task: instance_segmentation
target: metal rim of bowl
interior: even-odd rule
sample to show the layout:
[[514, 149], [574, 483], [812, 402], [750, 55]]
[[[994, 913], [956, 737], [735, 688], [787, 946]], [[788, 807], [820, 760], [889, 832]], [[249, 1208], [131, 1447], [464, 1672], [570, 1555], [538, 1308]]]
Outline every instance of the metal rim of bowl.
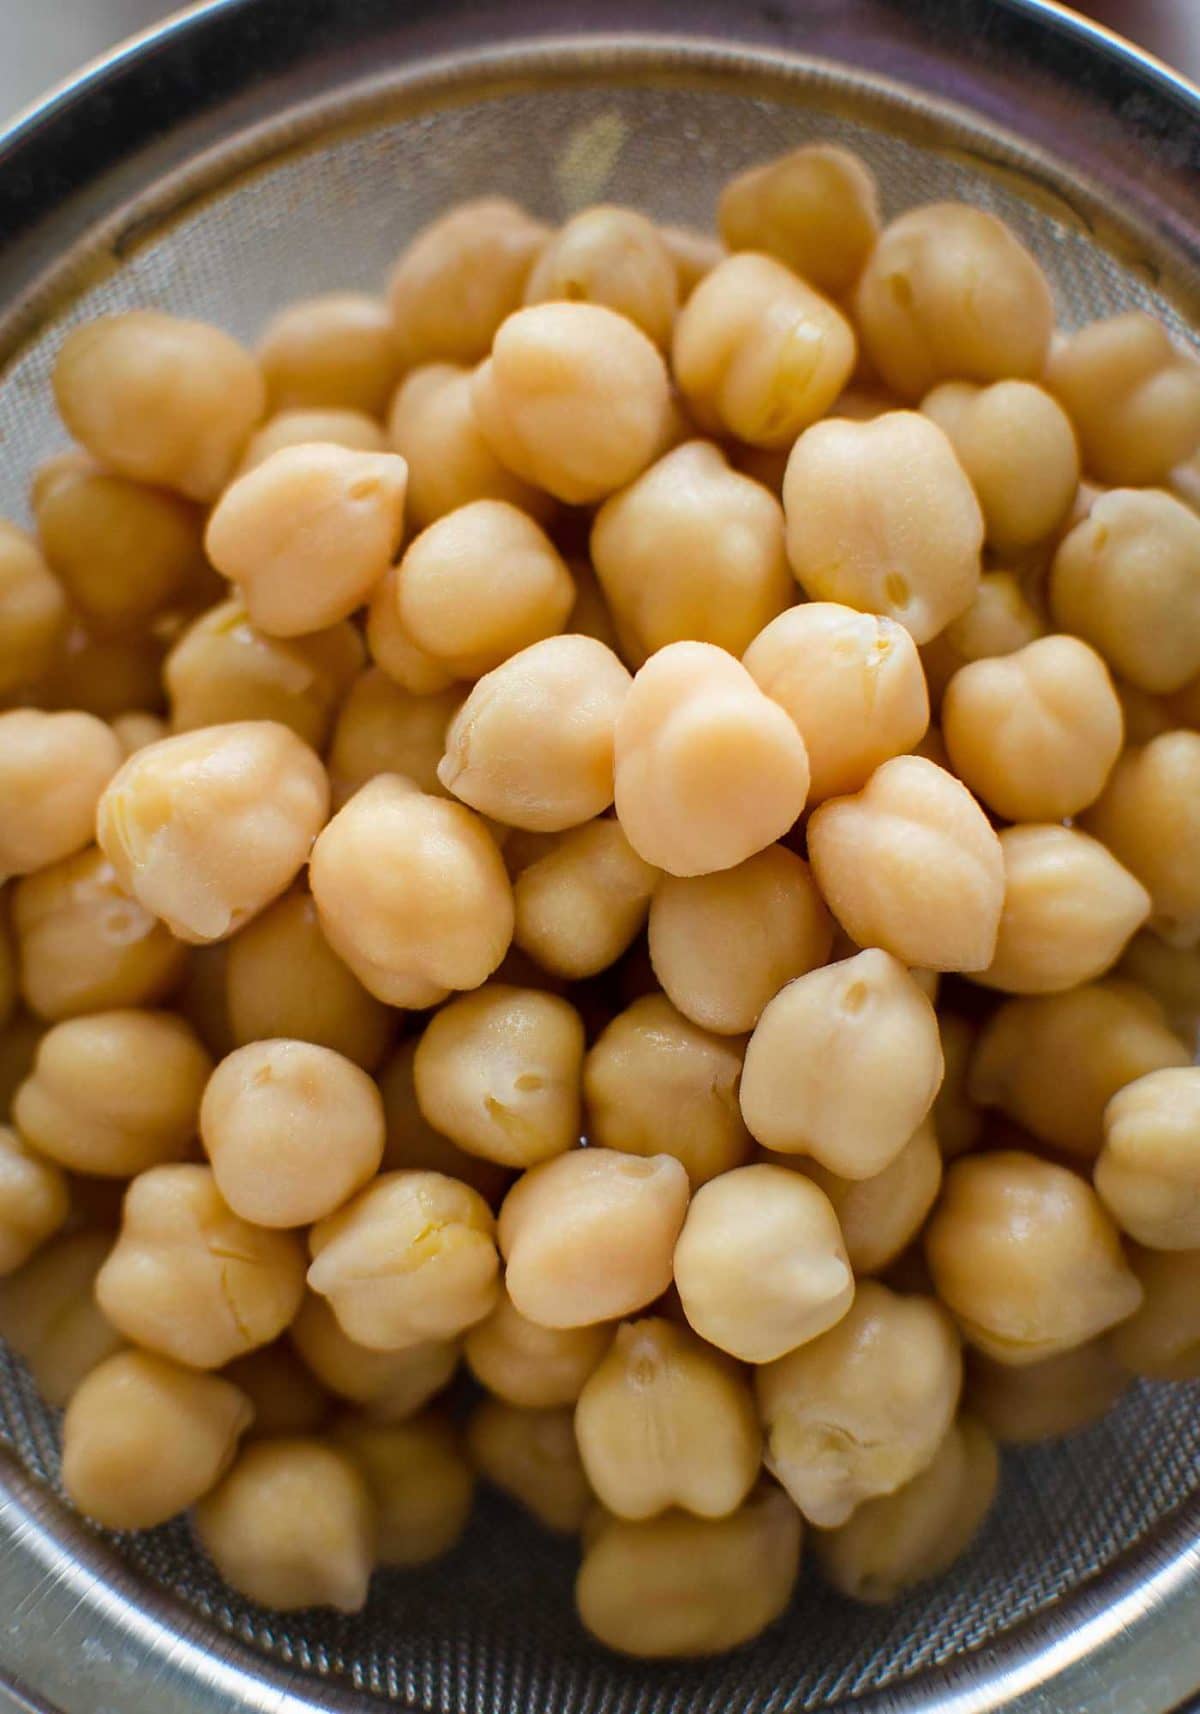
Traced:
[[[1200, 92], [1147, 55], [1048, 0], [762, 0], [743, 9], [733, 0], [567, 0], [551, 19], [540, 0], [289, 0], [204, 0], [109, 55], [53, 92], [0, 136], [0, 318], [18, 339], [37, 321], [57, 257], [164, 177], [286, 107], [379, 70], [456, 56], [466, 23], [486, 50], [532, 49], [555, 24], [557, 43], [639, 46], [656, 37], [695, 62], [735, 48], [856, 66], [862, 73], [986, 116], [1043, 149], [1117, 203], [1144, 241], [1143, 256], [1192, 299], [1200, 271]], [[369, 1714], [378, 1700], [323, 1679], [320, 1684], [242, 1645], [175, 1600], [143, 1586], [107, 1548], [0, 1450], [0, 1705], [29, 1714], [78, 1714], [153, 1705], [157, 1714], [318, 1714]], [[1190, 1622], [1200, 1596], [1200, 1543], [1195, 1505], [1182, 1507], [1115, 1564], [1055, 1605], [945, 1667], [921, 1674], [919, 1707], [927, 1714], [1155, 1714], [1167, 1714], [1200, 1686], [1200, 1629]], [[911, 1684], [901, 1681], [842, 1706], [861, 1714], [912, 1714]]]

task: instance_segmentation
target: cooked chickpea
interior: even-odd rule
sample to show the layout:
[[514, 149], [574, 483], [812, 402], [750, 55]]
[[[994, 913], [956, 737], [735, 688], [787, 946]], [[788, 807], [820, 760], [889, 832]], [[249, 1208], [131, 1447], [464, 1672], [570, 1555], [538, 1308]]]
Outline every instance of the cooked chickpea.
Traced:
[[273, 454], [288, 447], [316, 443], [328, 443], [354, 451], [380, 453], [388, 451], [388, 438], [378, 421], [360, 410], [329, 408], [283, 410], [271, 416], [250, 439], [234, 476], [242, 476], [262, 463]]
[[1101, 495], [1058, 547], [1053, 562], [1049, 587], [1051, 609], [1057, 624], [1092, 643], [1112, 668], [1137, 688], [1157, 694], [1179, 691], [1200, 673], [1200, 516], [1169, 494], [1155, 490], [1118, 489]]
[[1143, 1293], [1140, 1307], [1110, 1335], [1114, 1357], [1131, 1373], [1155, 1381], [1188, 1381], [1200, 1378], [1200, 1251], [1134, 1251], [1131, 1260]]
[[287, 1438], [252, 1442], [241, 1453], [228, 1475], [195, 1507], [195, 1529], [200, 1542], [225, 1580], [248, 1599], [279, 1611], [331, 1606], [343, 1612], [356, 1612], [364, 1604], [375, 1551], [375, 1527], [370, 1491], [351, 1456], [316, 1439]]
[[826, 1195], [805, 1177], [777, 1165], [755, 1164], [722, 1174], [696, 1191], [674, 1254], [674, 1279], [689, 1324], [704, 1340], [744, 1362], [766, 1363], [819, 1336], [845, 1316], [854, 1297], [854, 1282], [836, 1215]]
[[1016, 1150], [956, 1160], [948, 1170], [942, 1199], [926, 1230], [925, 1254], [939, 1295], [953, 1314], [966, 1340], [990, 1359], [1021, 1367], [1081, 1345], [1131, 1315], [1141, 1302], [1142, 1290], [1123, 1257], [1117, 1230], [1090, 1186], [1070, 1170]]
[[329, 1396], [310, 1370], [288, 1344], [280, 1342], [260, 1347], [226, 1366], [221, 1373], [245, 1395], [253, 1409], [253, 1420], [246, 1432], [256, 1438], [316, 1433], [326, 1424], [330, 1407]]
[[680, 303], [685, 302], [699, 283], [726, 255], [723, 244], [716, 236], [694, 227], [676, 224], [665, 224], [658, 227], [659, 235], [675, 265]]
[[452, 363], [431, 363], [411, 371], [397, 390], [388, 414], [388, 442], [408, 463], [407, 517], [419, 531], [446, 514], [478, 500], [497, 500], [512, 504], [542, 523], [555, 511], [553, 498], [512, 474], [491, 449], [477, 421], [472, 402], [472, 370]]
[[1154, 1071], [1119, 1089], [1104, 1112], [1104, 1145], [1095, 1164], [1094, 1182], [1101, 1199], [1124, 1232], [1146, 1248], [1173, 1250], [1200, 1249], [1200, 1067], [1186, 1065]]
[[892, 619], [866, 613], [833, 602], [813, 601], [792, 607], [768, 624], [747, 648], [742, 661], [761, 689], [788, 712], [804, 740], [811, 768], [810, 803], [860, 790], [881, 763], [915, 748], [929, 723], [929, 700], [920, 659], [909, 631]]
[[996, 1495], [1001, 1471], [996, 1447], [985, 1426], [966, 1415], [949, 1428], [928, 1466], [895, 1492], [869, 1499], [837, 1530], [821, 1533], [816, 1540], [816, 1558], [827, 1580], [843, 1595], [868, 1604], [890, 1603], [918, 1583], [943, 1575], [967, 1548], [982, 1526]]
[[672, 349], [674, 375], [690, 413], [701, 429], [767, 448], [786, 446], [830, 407], [850, 377], [857, 349], [853, 329], [838, 309], [805, 281], [771, 256], [746, 252], [720, 261], [696, 287], [676, 319]]
[[51, 1240], [34, 1254], [18, 1272], [0, 1280], [0, 1334], [26, 1362], [43, 1399], [56, 1409], [65, 1406], [85, 1376], [125, 1343], [97, 1304], [93, 1291], [95, 1278], [113, 1243], [112, 1232], [83, 1229]]
[[229, 1018], [227, 987], [227, 943], [190, 948], [183, 985], [175, 998], [176, 1009], [193, 1028], [214, 1058], [219, 1059], [239, 1045], [234, 1039]]
[[548, 229], [507, 198], [493, 197], [464, 201], [422, 229], [403, 252], [390, 279], [389, 300], [402, 365], [406, 369], [437, 359], [470, 364], [485, 357], [502, 322], [519, 307], [529, 271], [548, 236]]
[[561, 299], [602, 305], [629, 319], [660, 347], [668, 345], [679, 299], [679, 287], [675, 263], [658, 229], [643, 215], [631, 209], [597, 204], [573, 216], [558, 232], [554, 233], [539, 254], [525, 284], [524, 301], [528, 306]]
[[496, 1207], [512, 1180], [512, 1173], [493, 1162], [465, 1152], [431, 1125], [422, 1114], [416, 1096], [414, 1066], [419, 1037], [402, 1042], [377, 1075], [385, 1110], [386, 1136], [383, 1166], [388, 1170], [415, 1168], [432, 1170], [463, 1181], [479, 1192], [490, 1205]]
[[229, 336], [213, 326], [148, 310], [136, 310], [95, 319], [69, 332], [59, 351], [53, 374], [54, 396], [66, 427], [94, 457], [122, 476], [172, 489], [194, 500], [211, 501], [223, 486], [266, 407], [266, 389], [257, 361]]
[[420, 696], [446, 691], [456, 682], [448, 668], [419, 647], [401, 620], [397, 591], [398, 568], [390, 567], [371, 595], [367, 613], [366, 634], [368, 650], [372, 659], [389, 678], [411, 694]]
[[46, 713], [30, 707], [0, 712], [0, 879], [27, 874], [68, 857], [91, 842], [99, 798], [122, 763], [121, 746], [110, 728], [90, 713]]
[[1160, 322], [1143, 312], [1133, 311], [1088, 325], [1053, 346], [1046, 367], [1046, 384], [1072, 417], [1089, 473], [1102, 483], [1144, 486], [1163, 482], [1174, 466], [1188, 459], [1200, 443], [1200, 367], [1175, 347]]
[[872, 1280], [861, 1281], [852, 1306], [833, 1328], [757, 1371], [756, 1388], [766, 1439], [766, 1463], [809, 1522], [825, 1529], [840, 1527], [865, 1500], [894, 1492], [929, 1465], [955, 1417], [963, 1378], [960, 1345], [949, 1315], [931, 1298], [902, 1296]]
[[182, 733], [138, 751], [124, 763], [103, 792], [96, 812], [96, 837], [121, 886], [186, 942], [201, 943], [226, 938], [286, 889], [304, 862], [328, 812], [329, 783], [320, 760], [288, 728], [270, 721], [247, 721]]
[[380, 1351], [453, 1337], [487, 1315], [497, 1302], [499, 1262], [494, 1241], [495, 1220], [485, 1200], [467, 1185], [439, 1173], [414, 1169], [384, 1173], [342, 1208], [313, 1227], [308, 1241], [313, 1260], [308, 1273], [309, 1287], [329, 1300], [344, 1331], [356, 1342]]
[[1195, 1046], [1200, 1035], [1200, 953], [1193, 948], [1170, 945], [1153, 932], [1142, 931], [1131, 941], [1117, 969], [1117, 974], [1149, 992], [1161, 1007], [1172, 1030], [1186, 1043]]
[[340, 808], [363, 785], [380, 773], [401, 773], [425, 792], [442, 793], [436, 770], [443, 753], [448, 724], [464, 698], [458, 689], [417, 696], [401, 687], [379, 667], [369, 667], [354, 679], [337, 715], [328, 756], [335, 806]]
[[726, 183], [719, 200], [718, 219], [722, 239], [731, 251], [759, 251], [775, 257], [823, 292], [836, 297], [853, 287], [876, 241], [880, 226], [878, 190], [873, 174], [857, 154], [832, 144], [811, 143], [746, 171]]
[[900, 1151], [882, 1171], [867, 1179], [844, 1178], [813, 1161], [796, 1161], [794, 1157], [776, 1156], [781, 1163], [800, 1166], [828, 1197], [837, 1216], [850, 1264], [856, 1276], [879, 1274], [895, 1260], [918, 1235], [937, 1198], [942, 1178], [942, 1156], [931, 1118], [918, 1127]]
[[166, 645], [152, 630], [129, 636], [97, 637], [80, 623], [72, 622], [66, 630], [48, 668], [34, 688], [38, 702], [48, 709], [85, 712], [106, 720], [134, 708], [157, 712], [163, 705], [161, 670]]
[[432, 1413], [401, 1424], [383, 1425], [357, 1418], [343, 1418], [334, 1431], [335, 1444], [351, 1458], [365, 1478], [374, 1505], [376, 1529], [376, 1559], [380, 1565], [407, 1567], [423, 1565], [452, 1549], [466, 1528], [474, 1496], [474, 1475], [459, 1446], [458, 1437], [450, 1424]]
[[940, 707], [946, 688], [959, 668], [972, 661], [1013, 654], [1045, 634], [1047, 627], [1026, 594], [1017, 573], [995, 569], [982, 574], [974, 598], [964, 612], [921, 648], [920, 655], [930, 694]]
[[1014, 1367], [972, 1352], [968, 1358], [966, 1404], [1002, 1444], [1026, 1445], [1073, 1434], [1099, 1420], [1110, 1409], [1130, 1382], [1130, 1373], [1117, 1361], [1112, 1348], [1115, 1331], [1024, 1367]]
[[371, 993], [388, 1004], [420, 1008], [438, 1003], [450, 989], [476, 987], [497, 967], [510, 943], [513, 923], [512, 890], [498, 848], [480, 819], [462, 806], [421, 792], [399, 775], [381, 775], [365, 786], [340, 810], [317, 840], [312, 852], [310, 880], [322, 928], [331, 946]]
[[382, 414], [394, 388], [399, 367], [399, 357], [388, 304], [366, 293], [338, 291], [294, 302], [271, 319], [258, 342], [257, 353], [272, 410], [337, 408], [357, 410], [374, 417]]
[[466, 1446], [477, 1471], [488, 1481], [519, 1503], [549, 1530], [572, 1534], [579, 1531], [594, 1500], [577, 1448], [571, 1410], [523, 1409], [490, 1397], [476, 1406], [467, 1424]]
[[53, 1162], [38, 1155], [15, 1131], [0, 1123], [0, 1278], [15, 1273], [66, 1221], [71, 1207], [66, 1178]]
[[499, 1213], [499, 1246], [507, 1263], [506, 1290], [518, 1312], [547, 1328], [577, 1328], [630, 1315], [659, 1297], [671, 1282], [673, 1249], [683, 1223], [688, 1201], [688, 1177], [679, 1161], [664, 1153], [647, 1158], [600, 1147], [572, 1150], [529, 1170], [508, 1193]]
[[996, 834], [968, 789], [948, 772], [922, 757], [901, 755], [879, 766], [859, 795], [831, 799], [817, 809], [808, 825], [808, 850], [816, 883], [829, 908], [856, 945], [879, 946], [907, 964], [921, 969], [971, 971], [987, 968], [994, 954], [1004, 896], [1003, 854]]
[[0, 696], [6, 696], [41, 679], [50, 668], [67, 627], [67, 608], [63, 591], [31, 537], [6, 520], [0, 519]]
[[870, 420], [830, 419], [812, 426], [797, 440], [789, 459], [783, 487], [788, 557], [797, 580], [810, 598], [883, 614], [904, 626], [918, 644], [926, 642], [966, 610], [978, 592], [984, 522], [978, 501], [945, 433], [929, 419], [911, 411], [892, 411]]
[[577, 979], [593, 975], [615, 963], [645, 924], [652, 896], [659, 879], [658, 871], [636, 854], [617, 821], [605, 817], [550, 837], [546, 851], [521, 869], [514, 879], [515, 944], [551, 974]]
[[156, 1167], [137, 1176], [126, 1193], [120, 1235], [96, 1278], [96, 1300], [112, 1324], [132, 1342], [186, 1365], [206, 1369], [220, 1368], [245, 1352], [272, 1341], [292, 1322], [303, 1295], [304, 1257], [301, 1241], [294, 1234], [257, 1228], [235, 1215], [221, 1199], [213, 1173], [205, 1166], [181, 1164]]
[[612, 651], [591, 637], [566, 635], [544, 639], [511, 657], [477, 683], [449, 727], [439, 777], [445, 787], [474, 808], [509, 825], [542, 832], [562, 831], [601, 814], [614, 800], [614, 734], [632, 682], [627, 671]]
[[612, 1331], [606, 1324], [569, 1328], [546, 1328], [524, 1317], [505, 1293], [489, 1316], [468, 1331], [464, 1341], [465, 1361], [478, 1382], [495, 1396], [517, 1407], [539, 1409], [574, 1405], [584, 1385], [609, 1347]]
[[1115, 764], [1104, 792], [1084, 817], [1084, 824], [1147, 889], [1152, 900], [1152, 927], [1165, 939], [1185, 948], [1196, 945], [1200, 932], [1200, 734], [1174, 730], [1156, 737], [1143, 747], [1129, 749]]
[[1116, 962], [1129, 939], [1150, 913], [1150, 897], [1143, 886], [1099, 842], [1074, 829], [1054, 824], [1012, 827], [999, 832], [1005, 867], [1005, 898], [994, 958], [990, 966], [973, 977], [980, 984], [1012, 993], [1057, 993], [1099, 976]]
[[62, 1429], [62, 1481], [69, 1500], [87, 1517], [110, 1529], [145, 1529], [157, 1526], [193, 1504], [219, 1481], [235, 1457], [238, 1440], [253, 1418], [247, 1397], [227, 1380], [188, 1369], [149, 1352], [129, 1350], [110, 1356], [86, 1376], [68, 1405]]
[[1069, 515], [1081, 478], [1079, 453], [1071, 420], [1056, 399], [1042, 388], [1025, 380], [1003, 380], [978, 389], [957, 381], [942, 385], [966, 392], [948, 416], [938, 412], [936, 394], [927, 397], [920, 408], [943, 427], [976, 493], [984, 516], [987, 542], [999, 552], [1020, 550], [1053, 536]]
[[941, 202], [910, 209], [886, 225], [859, 279], [854, 299], [857, 326], [868, 357], [892, 392], [916, 401], [940, 381], [955, 379], [986, 383], [1013, 378], [1036, 379], [1044, 369], [1054, 324], [1054, 306], [1049, 284], [1036, 260], [997, 217], [964, 202]]
[[458, 1366], [459, 1348], [452, 1340], [432, 1340], [386, 1351], [365, 1347], [348, 1337], [327, 1300], [309, 1291], [287, 1334], [306, 1366], [326, 1390], [361, 1407], [374, 1419], [389, 1422], [404, 1421], [416, 1413], [449, 1384]]

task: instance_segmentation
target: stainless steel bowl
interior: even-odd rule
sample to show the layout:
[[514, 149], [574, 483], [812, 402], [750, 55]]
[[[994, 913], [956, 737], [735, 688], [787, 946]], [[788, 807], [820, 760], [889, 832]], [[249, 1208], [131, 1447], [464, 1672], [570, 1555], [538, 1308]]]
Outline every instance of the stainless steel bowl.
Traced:
[[[669, 220], [709, 221], [717, 184], [738, 166], [816, 134], [843, 137], [871, 158], [892, 210], [939, 195], [963, 196], [1009, 219], [1050, 269], [1067, 324], [1137, 304], [1165, 317], [1182, 341], [1200, 321], [1200, 96], [1160, 66], [1053, 5], [1020, 0], [415, 0], [213, 0], [131, 45], [56, 94], [0, 143], [0, 515], [23, 515], [28, 470], [62, 440], [49, 402], [49, 364], [65, 326], [103, 310], [149, 302], [214, 319], [250, 336], [283, 297], [377, 279], [410, 231], [450, 201], [488, 189], [514, 193], [551, 218], [600, 196], [640, 203]], [[267, 1615], [228, 1595], [180, 1524], [133, 1539], [106, 1538], [82, 1528], [55, 1497], [55, 1423], [15, 1360], [0, 1361], [0, 1669], [11, 1705], [40, 1714], [353, 1714], [382, 1699], [431, 1714], [765, 1714], [850, 1709], [865, 1714], [1165, 1714], [1200, 1687], [1200, 1403], [1197, 1389], [1137, 1389], [1110, 1421], [1070, 1441], [1009, 1459], [1003, 1497], [984, 1541], [959, 1569], [885, 1613], [855, 1608], [810, 1585], [768, 1638], [722, 1662], [653, 1667], [615, 1660], [585, 1641], [570, 1614], [571, 1551], [540, 1536], [498, 1500], [486, 1508], [464, 1549], [427, 1574], [382, 1577], [363, 1617]]]

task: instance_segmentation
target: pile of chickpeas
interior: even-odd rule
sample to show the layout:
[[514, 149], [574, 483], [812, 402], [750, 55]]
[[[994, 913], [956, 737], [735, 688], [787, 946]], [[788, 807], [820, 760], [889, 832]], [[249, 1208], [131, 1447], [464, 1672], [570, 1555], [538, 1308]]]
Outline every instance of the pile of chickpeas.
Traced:
[[0, 523], [0, 1327], [63, 1418], [62, 1485], [85, 1516], [135, 1530], [190, 1509], [197, 1538], [230, 1585], [269, 1608], [361, 1607], [375, 1566], [421, 1566], [460, 1539], [480, 1478], [581, 1543], [578, 1612], [597, 1639], [636, 1656], [701, 1655], [743, 1643], [785, 1610], [805, 1547], [837, 1591], [880, 1603], [945, 1570], [983, 1523], [997, 1489], [997, 1446], [1072, 1433], [1105, 1412], [1132, 1380], [1200, 1377], [1200, 647], [1200, 370], [1141, 312], [1060, 334], [1038, 262], [994, 216], [962, 203], [916, 207], [883, 225], [871, 173], [843, 149], [816, 143], [742, 174], [720, 196], [718, 240], [602, 205], [553, 230], [504, 199], [465, 203], [417, 234], [380, 297], [339, 291], [284, 308], [250, 352], [218, 329], [147, 309], [104, 317], [66, 335], [53, 374], [60, 416], [77, 444], [33, 475], [34, 533]]

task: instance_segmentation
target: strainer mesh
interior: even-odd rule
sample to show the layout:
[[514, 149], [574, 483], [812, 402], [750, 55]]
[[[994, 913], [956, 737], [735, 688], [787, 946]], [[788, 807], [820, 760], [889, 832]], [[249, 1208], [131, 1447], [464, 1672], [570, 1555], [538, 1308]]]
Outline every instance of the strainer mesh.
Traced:
[[[357, 1617], [268, 1615], [229, 1595], [179, 1523], [114, 1545], [129, 1564], [231, 1633], [288, 1663], [436, 1714], [659, 1714], [697, 1707], [749, 1714], [819, 1710], [943, 1663], [1035, 1612], [1101, 1569], [1200, 1486], [1200, 1388], [1137, 1388], [1110, 1419], [1071, 1441], [1007, 1458], [1003, 1494], [983, 1541], [949, 1577], [885, 1612], [857, 1608], [806, 1582], [789, 1617], [752, 1648], [707, 1666], [649, 1667], [616, 1661], [586, 1641], [571, 1614], [572, 1549], [538, 1532], [502, 1500], [487, 1500], [461, 1548], [430, 1571], [377, 1577], [369, 1607]], [[726, 89], [599, 80], [491, 95], [414, 117], [373, 121], [228, 183], [140, 246], [114, 274], [79, 295], [55, 326], [28, 346], [0, 379], [0, 516], [27, 517], [26, 484], [31, 467], [63, 442], [48, 389], [51, 362], [64, 327], [107, 311], [148, 304], [211, 319], [251, 338], [282, 299], [340, 286], [375, 285], [407, 235], [450, 202], [484, 192], [511, 194], [551, 219], [596, 198], [637, 204], [668, 220], [710, 223], [717, 187], [733, 170], [817, 135], [860, 149], [880, 178], [889, 212], [936, 197], [959, 197], [996, 212], [1034, 249], [1053, 280], [1066, 326], [1139, 305], [1163, 317], [1181, 340], [1196, 341], [1144, 274], [1116, 261], [1076, 228], [1021, 197], [1013, 179], [982, 173], [962, 145], [944, 154], [804, 103], [750, 98]], [[42, 1405], [23, 1367], [0, 1349], [0, 1435], [32, 1473], [53, 1483], [57, 1477], [56, 1416]]]

